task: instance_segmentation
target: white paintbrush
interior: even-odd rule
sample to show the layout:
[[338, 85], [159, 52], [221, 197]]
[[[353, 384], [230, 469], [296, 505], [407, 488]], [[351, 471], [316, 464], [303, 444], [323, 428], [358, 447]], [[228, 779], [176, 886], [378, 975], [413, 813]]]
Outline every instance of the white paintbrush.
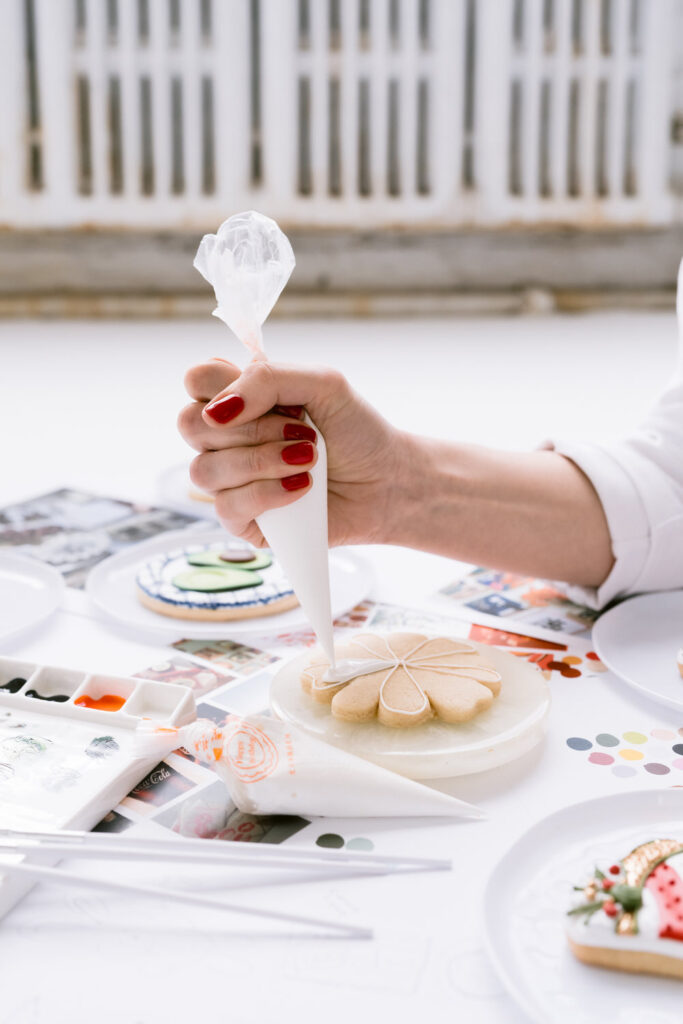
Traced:
[[[118, 850], [141, 851], [163, 857], [171, 852], [193, 853], [202, 858], [208, 855], [218, 858], [217, 862], [245, 863], [252, 867], [262, 866], [295, 867], [317, 864], [374, 867], [397, 871], [414, 870], [451, 870], [451, 860], [394, 855], [381, 855], [369, 852], [320, 849], [313, 850], [273, 846], [255, 843], [247, 844], [235, 841], [198, 839], [176, 836], [172, 840], [143, 837], [121, 836], [114, 840], [109, 834], [78, 831], [0, 829], [0, 841], [5, 840], [13, 843], [19, 840], [48, 840], [59, 845], [60, 850], [77, 845], [90, 847], [109, 846]], [[43, 848], [32, 845], [31, 850], [36, 851]]]
[[0, 867], [1, 874], [11, 874], [68, 887], [74, 886], [93, 890], [158, 898], [172, 902], [255, 917], [260, 919], [278, 921], [332, 933], [337, 937], [365, 939], [372, 937], [373, 933], [371, 929], [339, 922], [231, 903], [192, 894], [181, 890], [167, 889], [116, 882], [109, 879], [85, 877], [59, 868], [39, 866], [34, 864], [1, 862]]
[[[423, 867], [386, 865], [361, 862], [348, 864], [309, 860], [296, 861], [290, 858], [273, 858], [254, 863], [247, 853], [241, 857], [225, 857], [220, 851], [214, 852], [210, 849], [186, 851], [175, 849], [175, 844], [167, 844], [170, 848], [164, 851], [142, 845], [130, 847], [115, 841], [110, 844], [88, 844], [78, 841], [64, 842], [0, 839], [0, 857], [4, 854], [49, 855], [72, 860], [119, 861], [133, 861], [158, 864], [208, 864], [231, 868], [254, 867], [288, 872], [287, 877], [253, 879], [248, 882], [236, 879], [221, 882], [221, 887], [226, 890], [278, 886], [391, 875], [423, 871]], [[2, 860], [0, 859], [0, 875], [2, 872]]]

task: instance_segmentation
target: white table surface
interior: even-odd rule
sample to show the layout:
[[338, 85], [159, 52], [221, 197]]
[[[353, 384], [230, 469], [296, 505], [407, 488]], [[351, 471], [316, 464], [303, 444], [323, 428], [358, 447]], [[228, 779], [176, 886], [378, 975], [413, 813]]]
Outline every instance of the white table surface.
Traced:
[[[330, 883], [262, 892], [254, 902], [372, 924], [377, 937], [365, 942], [266, 936], [236, 920], [130, 899], [39, 886], [0, 925], [0, 1024], [81, 1024], [147, 1024], [204, 1019], [239, 1022], [284, 1021], [466, 1021], [470, 1024], [518, 1024], [523, 1018], [503, 991], [481, 945], [480, 910], [483, 885], [499, 853], [540, 816], [567, 803], [627, 788], [624, 780], [601, 771], [567, 747], [566, 736], [683, 725], [674, 712], [645, 703], [609, 675], [554, 681], [549, 736], [541, 748], [506, 769], [440, 784], [440, 788], [477, 803], [490, 814], [486, 823], [334, 822], [301, 833], [290, 842], [309, 847], [322, 831], [372, 837], [377, 851], [453, 857], [453, 873]], [[397, 424], [420, 432], [516, 448], [528, 448], [548, 436], [609, 437], [634, 425], [671, 372], [676, 344], [673, 314], [607, 314], [590, 316], [506, 320], [275, 322], [265, 335], [272, 359], [327, 361], [343, 369], [366, 396]], [[174, 430], [183, 370], [197, 359], [236, 352], [223, 326], [207, 317], [205, 322], [97, 323], [7, 322], [0, 324], [1, 505], [66, 485], [151, 502], [158, 474], [187, 455]], [[82, 596], [71, 594], [62, 610], [36, 634], [0, 649], [1, 654], [131, 673], [157, 661], [164, 650], [113, 630], [93, 618]], [[375, 598], [417, 606], [464, 569], [445, 559], [399, 549], [366, 548], [377, 574]], [[657, 787], [667, 780], [642, 773], [632, 785]], [[614, 1022], [622, 1010], [616, 987]]]

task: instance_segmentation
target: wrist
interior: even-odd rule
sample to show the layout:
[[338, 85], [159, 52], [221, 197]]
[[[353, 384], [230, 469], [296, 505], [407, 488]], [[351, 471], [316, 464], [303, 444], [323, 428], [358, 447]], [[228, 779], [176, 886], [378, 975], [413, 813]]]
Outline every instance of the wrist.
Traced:
[[438, 454], [442, 443], [430, 438], [425, 438], [405, 432], [398, 432], [396, 443], [397, 456], [392, 480], [388, 488], [388, 500], [382, 528], [382, 543], [423, 549], [429, 547], [429, 534], [433, 531], [435, 506], [446, 500], [446, 492], [453, 492], [452, 482], [447, 480]]

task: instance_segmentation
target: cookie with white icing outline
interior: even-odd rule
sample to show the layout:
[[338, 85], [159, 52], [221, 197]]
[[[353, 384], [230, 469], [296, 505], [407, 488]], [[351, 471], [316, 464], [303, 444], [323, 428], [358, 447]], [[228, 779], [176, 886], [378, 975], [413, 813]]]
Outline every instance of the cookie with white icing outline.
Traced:
[[381, 724], [394, 728], [404, 728], [419, 725], [435, 716], [448, 723], [464, 723], [489, 708], [500, 692], [502, 677], [481, 655], [473, 645], [463, 641], [412, 633], [397, 633], [389, 635], [361, 634], [349, 643], [336, 646], [335, 652], [339, 660], [350, 659], [365, 662], [362, 673], [344, 682], [327, 681], [329, 663], [323, 654], [315, 654], [301, 676], [302, 688], [317, 702], [329, 704], [333, 717], [347, 722], [360, 723], [377, 719]]
[[620, 861], [601, 869], [596, 867], [588, 881], [574, 889], [581, 894], [568, 913], [567, 938], [572, 953], [585, 964], [631, 972], [664, 975], [683, 979], [683, 839], [655, 839], [639, 845]]
[[[299, 603], [281, 568], [267, 552], [253, 549], [253, 558], [245, 562], [243, 546], [239, 549], [239, 560], [229, 562], [230, 546], [221, 542], [208, 545], [189, 545], [160, 555], [144, 564], [136, 575], [137, 597], [144, 606], [155, 612], [172, 618], [200, 621], [231, 621], [275, 614], [294, 608]], [[192, 578], [197, 580], [198, 589], [192, 589]]]

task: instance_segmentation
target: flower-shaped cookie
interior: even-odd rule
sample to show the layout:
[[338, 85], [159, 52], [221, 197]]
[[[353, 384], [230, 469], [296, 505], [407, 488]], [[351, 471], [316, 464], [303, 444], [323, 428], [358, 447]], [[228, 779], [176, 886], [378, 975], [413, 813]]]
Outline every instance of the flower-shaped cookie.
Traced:
[[501, 675], [481, 657], [477, 649], [467, 642], [440, 637], [431, 639], [416, 633], [398, 633], [385, 636], [365, 634], [355, 637], [353, 641], [335, 649], [339, 659], [359, 659], [359, 673], [349, 680], [341, 682], [327, 681], [328, 662], [323, 655], [314, 655], [301, 677], [302, 686], [316, 701], [330, 704], [333, 717], [355, 723], [369, 721], [376, 717], [382, 725], [401, 728], [420, 724], [435, 715], [444, 721], [454, 723], [468, 721], [490, 706], [500, 691]]

